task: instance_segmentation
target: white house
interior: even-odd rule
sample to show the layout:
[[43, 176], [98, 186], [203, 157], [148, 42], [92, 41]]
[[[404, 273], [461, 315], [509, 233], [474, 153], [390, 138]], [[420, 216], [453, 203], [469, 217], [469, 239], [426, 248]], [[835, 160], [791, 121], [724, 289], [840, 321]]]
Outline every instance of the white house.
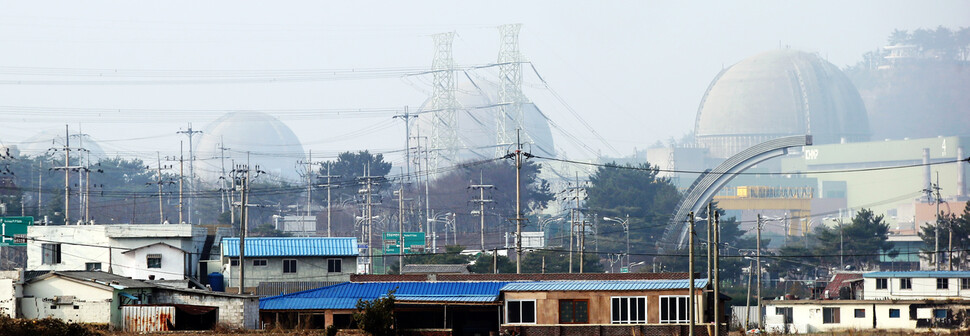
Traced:
[[772, 300], [766, 306], [765, 316], [766, 328], [772, 332], [813, 333], [857, 329], [911, 330], [933, 328], [956, 328], [969, 318], [965, 313], [970, 306], [970, 271], [911, 271], [907, 272], [873, 272], [863, 274], [862, 300]]
[[81, 225], [29, 226], [27, 236], [27, 270], [59, 271], [100, 270], [139, 279], [159, 278], [180, 280], [188, 276], [198, 278], [200, 256], [208, 260], [208, 253], [219, 240], [224, 230], [209, 230], [205, 227], [188, 224], [113, 224], [109, 225]]
[[[258, 297], [190, 289], [161, 286], [148, 282], [99, 271], [58, 271], [44, 274], [27, 280], [23, 285], [23, 295], [18, 300], [21, 317], [32, 319], [51, 317], [66, 321], [90, 323], [105, 323], [115, 328], [132, 327], [131, 322], [143, 324], [150, 320], [169, 322], [164, 324], [154, 323], [149, 329], [137, 328], [144, 331], [156, 331], [167, 330], [168, 323], [179, 329], [210, 329], [221, 323], [233, 328], [255, 329], [260, 326]], [[149, 316], [163, 311], [158, 307], [167, 307], [176, 314], [168, 316]], [[192, 311], [186, 315], [181, 311]], [[134, 312], [138, 315], [126, 316]]]
[[863, 300], [883, 300], [887, 299], [902, 300], [935, 299], [970, 299], [970, 271], [912, 271], [908, 272], [874, 272], [864, 274], [864, 291]]

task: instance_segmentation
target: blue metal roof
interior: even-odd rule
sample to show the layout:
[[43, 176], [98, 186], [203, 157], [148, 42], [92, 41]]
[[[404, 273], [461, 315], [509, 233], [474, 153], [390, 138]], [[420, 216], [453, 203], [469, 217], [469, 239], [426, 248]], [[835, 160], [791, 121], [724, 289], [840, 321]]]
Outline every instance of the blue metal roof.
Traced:
[[[502, 292], [517, 291], [619, 291], [642, 290], [689, 289], [689, 280], [685, 279], [678, 280], [653, 280], [631, 281], [552, 281], [526, 282], [519, 282], [509, 283], [501, 289]], [[695, 279], [695, 287], [700, 288], [706, 287], [708, 279]]]
[[260, 309], [273, 310], [310, 310], [333, 309], [354, 309], [358, 299], [371, 300], [385, 296], [391, 290], [396, 290], [394, 296], [402, 301], [474, 302], [494, 302], [498, 300], [499, 290], [509, 282], [373, 282], [371, 283], [345, 283], [321, 288], [260, 299]]
[[970, 278], [970, 271], [897, 271], [893, 272], [872, 272], [863, 274], [863, 278]]
[[[352, 237], [246, 237], [246, 257], [285, 257], [308, 256], [358, 256], [357, 239]], [[222, 253], [224, 257], [239, 257], [239, 238], [223, 238], [221, 244]]]

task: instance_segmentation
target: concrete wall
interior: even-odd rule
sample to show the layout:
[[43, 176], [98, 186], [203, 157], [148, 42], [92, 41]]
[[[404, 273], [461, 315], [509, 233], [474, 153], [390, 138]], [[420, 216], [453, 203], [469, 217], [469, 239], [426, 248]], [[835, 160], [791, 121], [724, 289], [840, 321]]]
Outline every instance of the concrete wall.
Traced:
[[[559, 300], [568, 299], [582, 299], [589, 300], [588, 310], [589, 314], [589, 324], [611, 324], [611, 297], [647, 296], [647, 323], [655, 324], [659, 323], [660, 296], [673, 295], [686, 295], [688, 290], [663, 290], [659, 291], [598, 291], [594, 292], [578, 291], [525, 292], [504, 292], [504, 301], [517, 300], [536, 300], [536, 324], [559, 324]], [[695, 316], [702, 316], [704, 308], [703, 296], [698, 289], [697, 302], [698, 306]]]
[[[93, 285], [54, 276], [25, 285], [23, 291], [23, 297], [20, 301], [20, 312], [24, 318], [33, 319], [52, 317], [73, 322], [98, 323], [112, 323], [112, 314], [113, 290], [108, 287]], [[74, 296], [75, 298], [72, 304], [56, 304], [57, 296]]]
[[[124, 276], [144, 280], [148, 279], [153, 275], [155, 280], [179, 280], [184, 279], [186, 256], [184, 251], [164, 245], [159, 244], [148, 247], [124, 252], [115, 265], [115, 273]], [[161, 268], [147, 268], [147, 256], [150, 254], [160, 254], [162, 258], [161, 264]]]
[[[350, 275], [355, 273], [357, 269], [356, 257], [246, 257], [245, 278], [247, 288], [256, 288], [260, 282], [269, 281], [336, 281], [343, 282], [350, 281]], [[238, 268], [229, 266], [229, 258], [224, 258], [224, 276], [228, 287], [238, 287]], [[297, 259], [297, 273], [283, 273], [283, 259]], [[341, 273], [328, 273], [328, 259], [342, 259]], [[267, 260], [267, 266], [253, 266], [253, 260]]]
[[257, 329], [261, 325], [259, 317], [259, 302], [258, 297], [252, 296], [241, 297], [237, 295], [214, 295], [210, 293], [191, 291], [180, 291], [163, 289], [159, 289], [156, 293], [156, 303], [177, 304], [185, 304], [218, 307], [218, 323], [225, 324], [233, 328], [252, 329]]
[[[861, 303], [857, 301], [850, 303], [842, 303], [837, 300], [814, 304], [788, 304], [781, 302], [766, 305], [765, 319], [768, 330], [774, 332], [784, 332], [783, 317], [775, 312], [777, 307], [792, 307], [793, 323], [787, 326], [789, 332], [796, 333], [807, 333], [824, 332], [854, 329], [872, 329], [875, 321], [875, 329], [898, 329], [915, 330], [918, 321], [910, 319], [910, 304], [895, 304], [889, 301], [883, 302]], [[823, 308], [836, 307], [840, 308], [840, 323], [823, 323]], [[890, 309], [900, 309], [900, 316], [896, 318], [890, 318], [889, 313]], [[865, 317], [857, 318], [854, 313], [857, 308], [865, 311]]]
[[948, 282], [948, 289], [936, 289], [936, 278], [911, 278], [912, 289], [900, 289], [901, 278], [884, 278], [888, 280], [888, 285], [886, 289], [876, 289], [876, 278], [865, 278], [863, 299], [868, 300], [893, 299], [911, 300], [926, 299], [970, 299], [970, 289], [960, 289], [960, 278], [945, 278]]

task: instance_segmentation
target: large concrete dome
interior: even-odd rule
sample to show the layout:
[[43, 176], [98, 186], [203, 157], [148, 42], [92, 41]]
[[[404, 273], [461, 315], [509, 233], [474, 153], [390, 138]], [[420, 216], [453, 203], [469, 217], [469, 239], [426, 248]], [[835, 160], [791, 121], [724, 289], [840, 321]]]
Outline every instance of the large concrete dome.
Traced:
[[[65, 145], [65, 129], [47, 129], [21, 142], [17, 147], [21, 155], [30, 156], [37, 156], [51, 154], [56, 155], [60, 158], [64, 156], [63, 151], [52, 152], [51, 149], [62, 149]], [[109, 157], [101, 146], [88, 134], [80, 133], [75, 130], [69, 132], [69, 143], [71, 148], [84, 148], [83, 152], [75, 149], [71, 151], [71, 163], [76, 163], [74, 158], [78, 158], [79, 154], [82, 159], [80, 164], [85, 165], [93, 164]]]
[[780, 49], [759, 54], [741, 61], [722, 71], [713, 81], [701, 101], [695, 123], [695, 136], [699, 144], [710, 149], [711, 156], [725, 158], [754, 145], [777, 137], [811, 134], [815, 144], [867, 141], [870, 133], [865, 108], [857, 90], [849, 80], [837, 67], [814, 54], [787, 49]]
[[196, 153], [196, 174], [199, 179], [208, 182], [215, 182], [222, 174], [223, 162], [227, 172], [232, 169], [231, 164], [247, 164], [247, 158], [252, 169], [258, 165], [259, 169], [268, 173], [270, 179], [279, 179], [292, 182], [300, 181], [297, 163], [305, 158], [304, 150], [300, 141], [290, 128], [274, 117], [260, 112], [246, 111], [228, 113], [207, 125], [195, 147]]

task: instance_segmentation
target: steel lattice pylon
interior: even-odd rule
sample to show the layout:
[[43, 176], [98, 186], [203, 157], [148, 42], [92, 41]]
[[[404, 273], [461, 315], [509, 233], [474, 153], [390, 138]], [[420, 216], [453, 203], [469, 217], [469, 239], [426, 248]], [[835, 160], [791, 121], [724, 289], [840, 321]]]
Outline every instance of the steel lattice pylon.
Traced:
[[[525, 100], [521, 90], [522, 82], [522, 71], [520, 65], [523, 59], [519, 50], [518, 35], [522, 24], [508, 24], [499, 26], [500, 38], [501, 43], [498, 57], [500, 86], [499, 95], [500, 110], [496, 117], [496, 143], [500, 145], [509, 145], [515, 141], [516, 129], [523, 129], [523, 120], [522, 105]], [[506, 146], [498, 146], [497, 150], [499, 155], [505, 154]], [[525, 132], [526, 142], [532, 142], [527, 132]]]
[[453, 32], [433, 35], [435, 50], [432, 66], [433, 79], [432, 98], [430, 108], [433, 116], [432, 131], [430, 142], [433, 158], [430, 169], [434, 171], [441, 167], [458, 160], [458, 151], [461, 145], [458, 135], [457, 103], [455, 93], [454, 61], [452, 55], [452, 48], [454, 36]]

